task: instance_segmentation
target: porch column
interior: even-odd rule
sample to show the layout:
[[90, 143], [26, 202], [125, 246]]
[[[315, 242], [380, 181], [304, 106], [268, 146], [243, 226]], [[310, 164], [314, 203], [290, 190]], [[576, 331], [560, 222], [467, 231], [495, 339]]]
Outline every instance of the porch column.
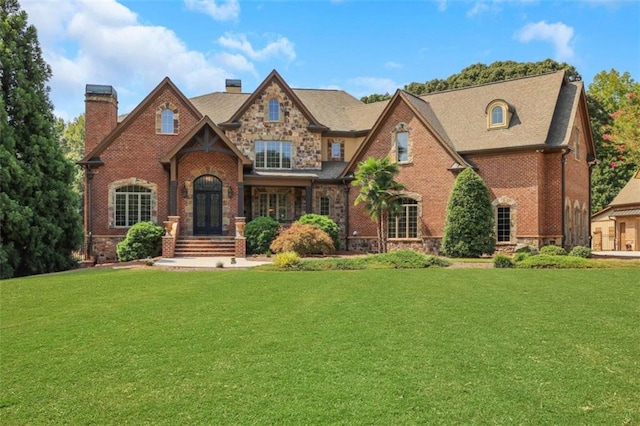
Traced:
[[312, 185], [310, 185], [306, 187], [306, 213], [312, 213], [313, 211], [312, 212], [313, 189]]
[[244, 183], [240, 181], [237, 185], [237, 216], [241, 217], [245, 217], [244, 193]]
[[170, 182], [169, 193], [169, 216], [176, 216], [177, 214], [177, 189], [178, 185], [177, 181], [172, 181]]

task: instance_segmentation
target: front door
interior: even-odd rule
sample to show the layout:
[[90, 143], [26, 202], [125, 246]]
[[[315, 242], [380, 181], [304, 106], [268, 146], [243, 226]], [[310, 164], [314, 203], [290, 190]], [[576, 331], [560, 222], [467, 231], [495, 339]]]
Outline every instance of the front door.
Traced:
[[213, 175], [202, 175], [194, 181], [194, 235], [220, 235], [222, 232], [222, 181]]

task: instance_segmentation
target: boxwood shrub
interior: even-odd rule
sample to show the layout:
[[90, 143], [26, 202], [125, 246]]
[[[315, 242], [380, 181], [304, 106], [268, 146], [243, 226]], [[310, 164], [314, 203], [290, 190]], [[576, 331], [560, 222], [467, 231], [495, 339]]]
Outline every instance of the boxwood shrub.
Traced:
[[118, 260], [122, 262], [158, 256], [161, 252], [162, 248], [162, 237], [164, 234], [164, 228], [152, 222], [140, 222], [133, 225], [128, 231], [124, 240], [117, 244], [116, 249]]
[[494, 258], [494, 267], [497, 268], [512, 268], [514, 265], [514, 263], [510, 257], [504, 254], [497, 254]]
[[590, 258], [591, 256], [592, 251], [589, 247], [581, 246], [576, 246], [570, 251], [569, 256], [585, 258]]
[[554, 245], [547, 245], [549, 246], [545, 246], [540, 249], [540, 254], [549, 255], [562, 256], [566, 256], [567, 254], [566, 250], [562, 247]]
[[280, 228], [280, 223], [270, 216], [266, 216], [264, 217], [257, 217], [246, 224], [244, 231], [244, 236], [246, 237], [247, 251], [252, 254], [263, 254], [268, 252], [271, 244], [277, 236]]
[[583, 268], [592, 268], [596, 266], [591, 260], [578, 257], [552, 255], [546, 254], [541, 254], [534, 256], [530, 256], [516, 263], [516, 268], [533, 269], [560, 269]]

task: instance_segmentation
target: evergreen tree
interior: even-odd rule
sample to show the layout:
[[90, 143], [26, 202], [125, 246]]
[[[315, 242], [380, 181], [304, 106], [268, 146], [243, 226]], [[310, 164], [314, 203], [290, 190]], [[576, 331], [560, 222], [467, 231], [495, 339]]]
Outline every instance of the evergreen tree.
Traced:
[[82, 239], [77, 197], [71, 187], [75, 173], [75, 166], [65, 159], [55, 133], [55, 121], [46, 83], [51, 75], [50, 69], [43, 59], [35, 28], [27, 23], [27, 14], [21, 10], [17, 0], [0, 0], [0, 123], [0, 277], [5, 278], [61, 270], [73, 266], [72, 252], [78, 249]]
[[494, 217], [488, 189], [481, 177], [469, 167], [462, 172], [457, 177], [448, 202], [444, 234], [441, 249], [448, 257], [478, 257], [483, 254], [490, 254], [494, 252], [496, 241], [494, 229]]

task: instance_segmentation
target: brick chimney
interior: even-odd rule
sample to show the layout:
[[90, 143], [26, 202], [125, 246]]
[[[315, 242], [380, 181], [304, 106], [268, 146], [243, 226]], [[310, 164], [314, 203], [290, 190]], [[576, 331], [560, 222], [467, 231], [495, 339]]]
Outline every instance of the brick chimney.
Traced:
[[117, 94], [114, 88], [108, 85], [103, 85], [87, 84], [85, 94], [85, 155], [90, 152], [116, 127], [118, 110]]
[[242, 89], [241, 80], [239, 79], [227, 79], [225, 80], [226, 92], [229, 93], [241, 93]]

